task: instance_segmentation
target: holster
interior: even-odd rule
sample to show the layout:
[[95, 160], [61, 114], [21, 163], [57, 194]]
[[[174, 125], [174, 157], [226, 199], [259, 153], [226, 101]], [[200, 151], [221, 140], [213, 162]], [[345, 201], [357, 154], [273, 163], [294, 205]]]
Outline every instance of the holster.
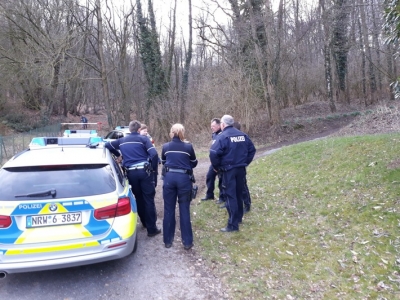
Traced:
[[191, 198], [191, 199], [195, 199], [197, 194], [198, 188], [198, 186], [196, 185], [192, 185]]
[[190, 175], [190, 179], [192, 183], [195, 183], [196, 182], [194, 174], [193, 173]]
[[164, 164], [162, 167], [161, 175], [164, 177], [166, 174], [166, 167]]
[[144, 163], [144, 169], [149, 176], [152, 174], [152, 165], [150, 163], [146, 163], [145, 165]]

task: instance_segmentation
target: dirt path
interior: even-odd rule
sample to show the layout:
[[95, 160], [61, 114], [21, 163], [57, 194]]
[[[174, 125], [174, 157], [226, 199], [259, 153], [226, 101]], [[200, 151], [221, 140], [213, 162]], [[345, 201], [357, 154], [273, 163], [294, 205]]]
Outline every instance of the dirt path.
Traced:
[[[208, 267], [197, 250], [196, 241], [194, 241], [194, 247], [188, 251], [184, 250], [181, 241], [181, 235], [179, 227], [179, 220], [177, 224], [173, 246], [168, 249], [165, 248], [162, 240], [162, 235], [159, 235], [154, 238], [147, 238], [145, 230], [139, 230], [139, 247], [136, 259], [142, 260], [147, 274], [152, 274], [161, 280], [155, 282], [152, 278], [144, 279], [141, 291], [136, 296], [140, 295], [147, 299], [229, 299], [229, 295], [226, 293], [222, 283]], [[195, 169], [196, 183], [199, 187], [199, 192], [197, 197], [194, 201], [200, 201], [205, 185], [205, 178], [209, 165], [209, 160], [205, 158], [199, 160], [198, 166]], [[163, 182], [159, 175], [155, 200], [158, 218], [157, 224], [162, 229], [163, 209], [162, 186]], [[180, 211], [176, 210], [177, 219]], [[140, 229], [142, 225], [138, 225]]]

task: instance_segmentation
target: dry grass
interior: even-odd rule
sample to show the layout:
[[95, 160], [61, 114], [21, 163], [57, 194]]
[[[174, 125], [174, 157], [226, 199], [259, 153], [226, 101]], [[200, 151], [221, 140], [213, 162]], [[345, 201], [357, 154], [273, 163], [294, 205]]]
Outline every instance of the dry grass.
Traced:
[[369, 134], [386, 133], [395, 133], [400, 132], [400, 108], [397, 102], [392, 102], [383, 104], [377, 107], [373, 110], [367, 110], [363, 112], [362, 116], [358, 118], [353, 122], [339, 131], [335, 136], [363, 135]]

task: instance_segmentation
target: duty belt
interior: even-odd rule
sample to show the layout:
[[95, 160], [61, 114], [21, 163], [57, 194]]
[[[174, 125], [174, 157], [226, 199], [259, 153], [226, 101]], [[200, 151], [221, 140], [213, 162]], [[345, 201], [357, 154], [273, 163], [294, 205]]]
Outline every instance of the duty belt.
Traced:
[[171, 168], [167, 168], [166, 172], [167, 170], [167, 172], [180, 173], [188, 173], [188, 171], [184, 169], [177, 169]]
[[149, 163], [145, 162], [141, 162], [143, 163], [139, 163], [131, 166], [126, 169], [131, 170], [144, 169], [146, 165], [147, 164]]

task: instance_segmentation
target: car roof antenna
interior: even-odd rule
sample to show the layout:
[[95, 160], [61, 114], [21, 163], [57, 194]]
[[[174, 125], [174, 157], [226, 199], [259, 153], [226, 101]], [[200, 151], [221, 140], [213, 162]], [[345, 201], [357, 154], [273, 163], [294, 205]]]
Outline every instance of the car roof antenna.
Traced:
[[64, 151], [63, 148], [63, 139], [62, 138], [58, 139], [61, 140], [61, 147], [62, 145], [61, 149], [62, 153]]

